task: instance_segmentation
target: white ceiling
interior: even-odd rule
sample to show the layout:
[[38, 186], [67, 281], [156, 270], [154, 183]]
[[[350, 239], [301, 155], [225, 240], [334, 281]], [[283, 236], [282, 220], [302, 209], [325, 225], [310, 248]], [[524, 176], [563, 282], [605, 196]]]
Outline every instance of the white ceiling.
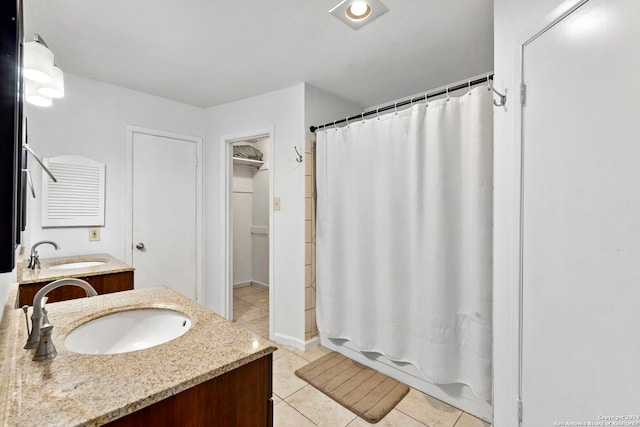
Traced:
[[307, 82], [363, 106], [371, 106], [481, 74], [493, 69], [493, 0], [382, 0], [390, 11], [356, 32], [327, 13], [339, 0], [24, 0], [25, 18], [25, 38], [30, 40], [34, 32], [39, 33], [54, 52], [57, 65], [64, 71], [197, 106], [208, 107]]

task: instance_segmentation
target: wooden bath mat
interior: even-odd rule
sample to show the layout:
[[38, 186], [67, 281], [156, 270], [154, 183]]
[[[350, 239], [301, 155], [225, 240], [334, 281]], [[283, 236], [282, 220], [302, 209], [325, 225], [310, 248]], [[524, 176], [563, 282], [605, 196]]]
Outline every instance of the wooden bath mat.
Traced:
[[409, 391], [409, 387], [402, 383], [350, 359], [336, 352], [331, 352], [295, 371], [295, 374], [349, 410], [371, 423], [376, 423], [386, 416]]

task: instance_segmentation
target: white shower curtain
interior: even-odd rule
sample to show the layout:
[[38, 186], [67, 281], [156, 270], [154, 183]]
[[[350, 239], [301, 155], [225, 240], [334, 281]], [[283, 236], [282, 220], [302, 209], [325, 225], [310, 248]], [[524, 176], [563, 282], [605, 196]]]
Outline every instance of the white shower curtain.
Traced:
[[471, 387], [475, 394], [486, 400], [491, 400], [492, 121], [492, 94], [482, 85], [461, 96], [415, 105], [410, 109], [362, 121], [353, 122], [347, 127], [317, 132], [317, 308], [318, 326], [322, 336], [349, 340], [360, 351], [380, 353], [392, 360], [414, 364], [427, 380], [436, 384], [462, 383]]

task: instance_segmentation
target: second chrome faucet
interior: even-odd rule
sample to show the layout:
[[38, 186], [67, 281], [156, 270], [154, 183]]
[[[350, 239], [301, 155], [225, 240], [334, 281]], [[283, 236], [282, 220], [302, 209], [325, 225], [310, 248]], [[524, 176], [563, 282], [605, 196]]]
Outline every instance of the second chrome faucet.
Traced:
[[53, 246], [57, 250], [61, 249], [60, 248], [57, 243], [50, 240], [42, 240], [44, 241], [39, 241], [34, 244], [31, 248], [30, 256], [29, 261], [28, 268], [33, 270], [40, 269], [40, 265], [39, 256], [37, 251], [37, 247], [43, 244], [49, 244]]

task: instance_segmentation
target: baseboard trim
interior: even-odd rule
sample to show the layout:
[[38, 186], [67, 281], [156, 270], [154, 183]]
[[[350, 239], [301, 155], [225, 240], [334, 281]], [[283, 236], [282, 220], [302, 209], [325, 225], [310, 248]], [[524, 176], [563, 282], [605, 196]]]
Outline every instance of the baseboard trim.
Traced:
[[308, 351], [319, 346], [320, 344], [320, 338], [319, 336], [315, 336], [310, 339], [305, 341], [305, 351]]
[[246, 282], [241, 282], [235, 283], [233, 284], [233, 288], [239, 288], [249, 286], [252, 284], [252, 281], [244, 281]]
[[294, 337], [278, 333], [275, 333], [272, 340], [277, 343], [290, 346], [302, 351], [306, 351], [306, 343]]
[[258, 281], [252, 280], [248, 281], [240, 282], [233, 284], [233, 288], [239, 288], [253, 285], [254, 286], [267, 290], [269, 289], [269, 285]]
[[251, 284], [254, 286], [267, 290], [269, 289], [269, 285], [268, 284], [253, 280], [252, 282], [251, 280]]

